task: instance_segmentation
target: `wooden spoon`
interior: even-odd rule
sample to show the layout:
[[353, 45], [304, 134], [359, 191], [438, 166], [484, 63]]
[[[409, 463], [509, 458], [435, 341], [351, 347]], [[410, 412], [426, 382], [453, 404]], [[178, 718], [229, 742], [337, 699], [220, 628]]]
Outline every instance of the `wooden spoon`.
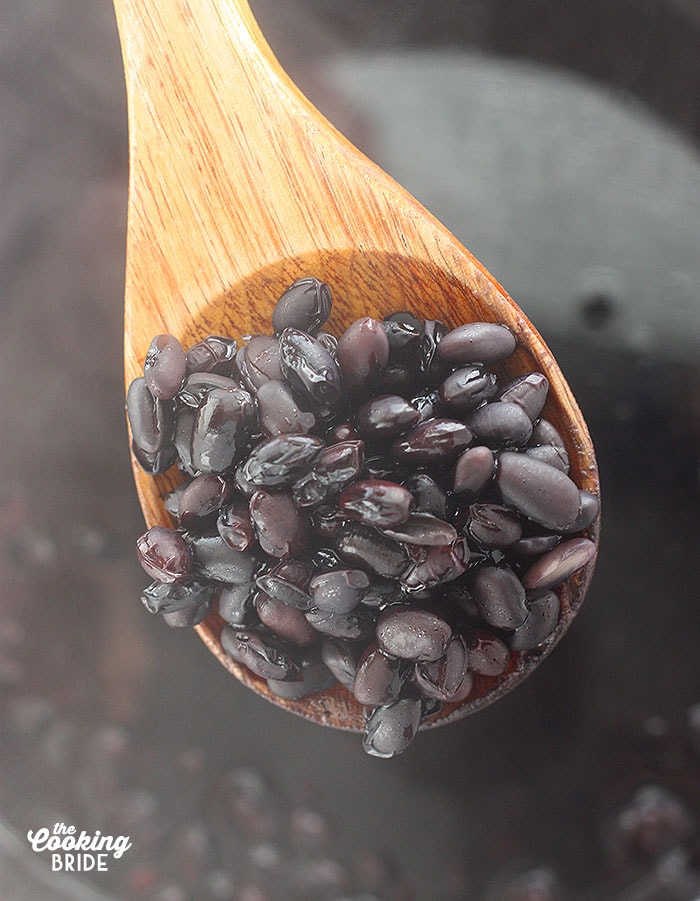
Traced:
[[[535, 369], [546, 374], [552, 386], [544, 413], [565, 437], [573, 478], [582, 489], [599, 493], [595, 455], [583, 417], [550, 351], [522, 312], [484, 267], [419, 203], [346, 140], [316, 110], [284, 73], [256, 24], [245, 0], [115, 0], [126, 72], [130, 142], [130, 176], [125, 309], [125, 363], [127, 384], [142, 371], [145, 354], [153, 335], [171, 332], [187, 346], [212, 333], [237, 337], [269, 329], [269, 317], [277, 297], [296, 278], [314, 274], [330, 284], [335, 302], [329, 329], [339, 335], [352, 320], [367, 315], [378, 318], [405, 308], [452, 326], [475, 320], [504, 322], [520, 342], [506, 369], [511, 376]], [[213, 612], [197, 629], [206, 646], [237, 679], [279, 706], [326, 725], [355, 730], [363, 729], [362, 709], [342, 687], [294, 702], [271, 695], [265, 682], [229, 658], [220, 648], [221, 618]], [[506, 693], [530, 673], [567, 629], [579, 608], [593, 572], [593, 561], [559, 590], [563, 610], [557, 629], [541, 653], [531, 656], [514, 654], [508, 672], [497, 678], [476, 677], [472, 696], [461, 704], [448, 704], [424, 725], [443, 723], [472, 712]], [[181, 480], [175, 469], [155, 479], [144, 474], [134, 460], [134, 477], [147, 526], [172, 525], [161, 498]], [[588, 532], [597, 543], [598, 523]]]

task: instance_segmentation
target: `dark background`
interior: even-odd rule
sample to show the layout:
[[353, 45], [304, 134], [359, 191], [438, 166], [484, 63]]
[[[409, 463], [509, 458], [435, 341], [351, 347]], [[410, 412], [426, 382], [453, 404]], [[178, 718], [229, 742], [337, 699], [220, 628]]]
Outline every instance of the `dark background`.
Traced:
[[[355, 0], [255, 0], [254, 11], [284, 66], [328, 117], [440, 217], [521, 303], [556, 354], [586, 414], [598, 451], [604, 495], [602, 553], [588, 601], [564, 641], [528, 682], [492, 707], [463, 722], [420, 736], [405, 755], [390, 762], [366, 758], [356, 737], [306, 724], [255, 697], [224, 673], [192, 633], [171, 630], [145, 613], [137, 598], [145, 580], [132, 551], [143, 524], [130, 477], [123, 409], [121, 328], [127, 179], [124, 85], [113, 11], [107, 0], [4, 0], [0, 16], [0, 893], [6, 901], [115, 898], [166, 901], [369, 898], [474, 901], [517, 897], [691, 901], [699, 897], [700, 737], [700, 363], [700, 5], [695, 0], [575, 2], [547, 0]], [[47, 858], [30, 852], [25, 831], [58, 822], [132, 836], [133, 849], [92, 880], [54, 876]], [[514, 894], [526, 879], [541, 894]]]

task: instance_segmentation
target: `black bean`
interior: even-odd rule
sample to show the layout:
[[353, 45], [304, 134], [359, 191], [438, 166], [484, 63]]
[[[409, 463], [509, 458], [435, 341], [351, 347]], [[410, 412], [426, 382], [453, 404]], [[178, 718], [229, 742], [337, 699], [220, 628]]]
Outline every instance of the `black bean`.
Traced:
[[307, 277], [295, 281], [279, 298], [272, 313], [271, 319], [274, 332], [279, 335], [288, 327], [293, 327], [315, 335], [329, 317], [332, 304], [331, 292], [327, 284], [314, 277]]
[[210, 607], [210, 600], [206, 598], [202, 598], [195, 604], [184, 609], [163, 614], [163, 621], [169, 626], [175, 628], [184, 628], [193, 627], [199, 625], [206, 617]]
[[255, 406], [250, 394], [242, 388], [235, 387], [227, 390], [216, 388], [207, 393], [197, 410], [193, 427], [191, 446], [192, 465], [200, 472], [222, 472], [232, 466], [243, 455], [256, 424]]
[[303, 411], [299, 406], [288, 383], [282, 380], [272, 379], [262, 384], [258, 389], [256, 396], [260, 429], [268, 436], [274, 436], [293, 433], [302, 434], [308, 433], [315, 425], [316, 421], [313, 413]]
[[567, 579], [584, 566], [594, 557], [596, 550], [595, 544], [587, 538], [574, 538], [563, 542], [553, 549], [539, 558], [525, 573], [523, 577], [523, 585], [528, 589], [546, 589], [554, 587]]
[[396, 437], [416, 424], [420, 417], [418, 410], [409, 402], [400, 396], [386, 394], [374, 397], [359, 407], [355, 415], [355, 423], [360, 433], [370, 438], [391, 438]]
[[438, 362], [437, 353], [439, 344], [442, 339], [448, 332], [447, 326], [442, 322], [438, 320], [424, 320], [423, 327], [423, 331], [420, 340], [420, 350], [419, 363], [421, 371], [426, 374], [436, 370]]
[[508, 647], [501, 639], [482, 628], [474, 628], [468, 630], [465, 634], [470, 669], [476, 673], [486, 676], [496, 676], [505, 672], [509, 666], [510, 654]]
[[564, 440], [552, 423], [545, 419], [541, 418], [533, 428], [533, 433], [529, 442], [530, 446], [545, 445], [550, 444], [563, 449], [565, 448]]
[[449, 701], [457, 694], [463, 683], [468, 669], [468, 655], [465, 641], [461, 635], [454, 635], [448, 642], [444, 655], [434, 661], [416, 663], [414, 677], [417, 685], [423, 695], [442, 701]]
[[518, 628], [524, 621], [527, 616], [526, 593], [522, 583], [511, 569], [505, 566], [499, 567], [487, 565], [480, 565], [475, 568], [472, 585], [474, 600], [481, 616], [485, 622], [497, 628], [511, 630]]
[[176, 337], [164, 333], [153, 338], [146, 356], [144, 366], [144, 375], [146, 383], [153, 396], [162, 400], [172, 400], [178, 392], [185, 377], [186, 369], [186, 362], [185, 351]]
[[360, 436], [352, 423], [348, 422], [343, 422], [333, 426], [327, 437], [328, 444], [340, 443], [347, 441], [358, 440]]
[[338, 339], [335, 335], [325, 332], [320, 332], [315, 336], [323, 348], [330, 354], [333, 359], [337, 362], [337, 351]]
[[424, 321], [408, 310], [400, 310], [387, 315], [383, 321], [388, 322], [397, 322], [412, 326], [419, 334], [422, 334], [424, 325]]
[[336, 507], [329, 504], [321, 504], [314, 508], [311, 514], [311, 521], [314, 534], [323, 538], [330, 538], [335, 536], [348, 521], [347, 517]]
[[296, 660], [282, 649], [277, 642], [260, 632], [253, 629], [237, 630], [227, 625], [222, 631], [221, 640], [223, 649], [239, 662], [243, 663], [254, 673], [265, 679], [274, 679], [280, 681], [299, 681], [302, 677], [301, 669]]
[[130, 383], [127, 395], [126, 408], [134, 443], [144, 456], [154, 457], [172, 442], [173, 431], [173, 406], [171, 402], [162, 400], [153, 396], [148, 388], [144, 378], [137, 378]]
[[483, 403], [492, 399], [497, 391], [497, 376], [481, 365], [472, 365], [458, 369], [445, 378], [440, 386], [439, 395], [442, 402], [452, 409], [462, 412], [469, 412], [474, 410]]
[[504, 503], [517, 509], [524, 515], [546, 528], [563, 529], [572, 523], [578, 514], [580, 501], [578, 488], [567, 475], [547, 464], [515, 452], [505, 452], [500, 455], [496, 480]]
[[420, 383], [420, 371], [405, 362], [394, 362], [390, 361], [383, 373], [376, 387], [376, 394], [408, 397], [414, 393]]
[[155, 475], [166, 472], [177, 460], [177, 450], [173, 444], [168, 444], [155, 453], [147, 453], [143, 451], [132, 440], [132, 452], [142, 470], [148, 474]]
[[368, 576], [363, 570], [340, 569], [315, 575], [311, 580], [309, 589], [314, 605], [322, 611], [344, 614], [354, 610], [360, 602], [370, 583]]
[[389, 345], [386, 333], [378, 321], [369, 317], [365, 317], [352, 323], [339, 339], [337, 354], [338, 363], [346, 390], [355, 396], [366, 396], [375, 388], [387, 366], [389, 354]]
[[444, 462], [454, 458], [470, 444], [473, 439], [473, 433], [464, 423], [451, 419], [436, 418], [422, 422], [410, 430], [402, 437], [394, 441], [391, 447], [392, 453], [398, 461], [418, 465]]
[[197, 571], [205, 577], [230, 584], [246, 584], [252, 581], [253, 572], [256, 565], [256, 559], [250, 551], [239, 551], [232, 548], [218, 535], [212, 536], [203, 536], [195, 537], [192, 541], [192, 548]]
[[474, 683], [474, 675], [469, 669], [466, 673], [461, 685], [450, 699], [449, 699], [452, 704], [464, 702], [469, 697], [473, 689]]
[[179, 460], [178, 465], [180, 469], [192, 475], [196, 474], [192, 461], [191, 449], [192, 435], [196, 414], [195, 410], [185, 406], [179, 408], [176, 414], [173, 441]]
[[511, 650], [522, 652], [535, 648], [548, 638], [556, 626], [559, 617], [560, 603], [556, 594], [549, 589], [527, 592], [527, 602], [528, 614], [524, 622], [509, 636], [508, 641]]
[[307, 333], [295, 328], [286, 328], [282, 333], [279, 340], [279, 355], [282, 374], [300, 398], [309, 400], [322, 408], [332, 407], [340, 400], [342, 387], [339, 367], [334, 358], [320, 342]]
[[410, 361], [413, 356], [419, 349], [422, 329], [409, 322], [386, 319], [380, 323], [386, 333], [389, 345], [389, 359], [406, 359]]
[[457, 327], [442, 338], [438, 351], [441, 360], [449, 365], [458, 366], [470, 363], [489, 363], [506, 359], [512, 354], [516, 346], [515, 336], [507, 327], [499, 324], [480, 322], [474, 322]]
[[526, 536], [521, 538], [510, 547], [511, 551], [522, 556], [535, 556], [545, 553], [553, 548], [560, 542], [561, 538], [560, 534], [553, 534], [549, 533], [547, 534]]
[[252, 545], [255, 537], [253, 528], [250, 518], [248, 505], [245, 501], [241, 500], [221, 507], [217, 520], [217, 531], [226, 544], [237, 551], [245, 551]]
[[597, 497], [593, 494], [585, 490], [579, 490], [580, 501], [579, 512], [575, 520], [567, 527], [563, 531], [567, 533], [575, 532], [583, 530], [592, 525], [596, 520], [600, 512], [600, 503]]
[[524, 451], [525, 455], [550, 465], [568, 475], [570, 465], [568, 454], [565, 448], [561, 448], [554, 445], [539, 445], [532, 447], [527, 447]]
[[218, 609], [221, 616], [230, 626], [247, 626], [254, 620], [253, 593], [254, 584], [249, 582], [235, 585], [224, 585], [218, 598]]
[[356, 645], [342, 639], [324, 638], [321, 647], [321, 657], [325, 664], [341, 685], [351, 690], [353, 685], [358, 663], [358, 655]]
[[461, 454], [457, 460], [452, 479], [452, 486], [455, 493], [460, 494], [465, 493], [473, 495], [479, 494], [489, 482], [493, 476], [495, 465], [495, 458], [490, 448], [483, 446], [478, 446], [468, 449]]
[[406, 607], [395, 607], [391, 606], [382, 611], [377, 622], [376, 631], [377, 641], [381, 649], [391, 656], [406, 660], [425, 662], [434, 661], [445, 654], [448, 642], [452, 636], [452, 629], [445, 620], [430, 611]]
[[271, 569], [257, 576], [256, 583], [261, 590], [273, 598], [300, 610], [309, 610], [313, 605], [309, 590], [309, 584], [313, 573], [310, 565], [302, 560], [283, 560]]
[[519, 515], [514, 511], [501, 505], [484, 503], [475, 503], [469, 507], [469, 521], [467, 527], [468, 535], [483, 547], [494, 548], [504, 548], [519, 540], [522, 534], [522, 526]]
[[380, 609], [392, 603], [398, 603], [405, 602], [408, 596], [404, 593], [394, 580], [386, 579], [376, 576], [371, 578], [369, 587], [361, 599], [361, 603], [366, 606], [373, 608]]
[[341, 558], [333, 548], [321, 546], [316, 548], [309, 557], [310, 564], [317, 570], [324, 571], [332, 569], [342, 568]]
[[387, 455], [377, 454], [365, 459], [360, 474], [361, 478], [368, 480], [388, 480], [396, 472], [396, 467], [392, 458]]
[[443, 418], [448, 415], [446, 408], [440, 400], [439, 389], [435, 388], [428, 388], [413, 395], [410, 399], [411, 404], [418, 410], [419, 416], [418, 422], [421, 423], [430, 419]]
[[543, 373], [533, 372], [517, 377], [501, 392], [499, 400], [503, 402], [514, 403], [521, 406], [532, 422], [539, 418], [545, 403], [549, 388], [549, 381]]
[[419, 545], [424, 547], [443, 546], [452, 544], [458, 537], [457, 530], [450, 524], [428, 513], [411, 513], [405, 523], [388, 527], [383, 527], [383, 532], [391, 538], [409, 545]]
[[380, 527], [398, 525], [406, 521], [414, 505], [414, 499], [409, 490], [393, 482], [378, 480], [361, 480], [353, 483], [341, 493], [338, 502], [339, 507], [343, 513], [368, 525]]
[[278, 339], [268, 335], [252, 335], [248, 342], [238, 350], [236, 358], [237, 367], [244, 382], [251, 391], [255, 391], [267, 381], [272, 379], [281, 380], [283, 376], [281, 365], [281, 353]]
[[293, 483], [292, 490], [296, 503], [300, 506], [313, 506], [322, 502], [340, 490], [359, 475], [364, 462], [364, 442], [356, 440], [338, 441], [338, 442], [324, 449], [316, 459], [313, 469]]
[[278, 558], [296, 556], [306, 548], [310, 533], [310, 525], [306, 516], [295, 505], [291, 493], [284, 491], [273, 493], [260, 489], [250, 498], [250, 516], [260, 545], [264, 552]]
[[299, 699], [331, 688], [336, 682], [336, 678], [327, 667], [321, 658], [318, 651], [314, 649], [307, 649], [297, 655], [301, 671], [301, 679], [297, 681], [289, 681], [270, 679], [266, 680], [268, 687], [276, 696], [287, 699]]
[[210, 335], [188, 349], [186, 355], [187, 371], [191, 373], [198, 372], [212, 372], [226, 376], [233, 376], [236, 372], [236, 362], [237, 342], [231, 338], [214, 335]]
[[178, 395], [177, 399], [180, 404], [195, 409], [199, 406], [206, 395], [212, 390], [216, 388], [224, 390], [230, 390], [241, 386], [236, 380], [218, 373], [196, 371], [186, 378]]
[[387, 705], [379, 706], [373, 709], [366, 722], [363, 748], [368, 754], [382, 758], [390, 758], [405, 751], [413, 739], [419, 727], [422, 709], [420, 699], [404, 698]]
[[498, 401], [486, 404], [477, 409], [468, 419], [469, 426], [479, 442], [493, 448], [522, 446], [528, 441], [532, 433], [532, 424], [526, 412], [517, 404]]
[[150, 577], [161, 582], [169, 583], [185, 581], [192, 574], [193, 566], [193, 557], [191, 548], [180, 534], [172, 529], [156, 526], [150, 529], [137, 539], [137, 556], [143, 568]]
[[429, 547], [424, 558], [414, 564], [401, 580], [401, 587], [408, 592], [416, 592], [437, 587], [456, 579], [466, 571], [470, 555], [466, 539], [459, 538], [450, 545], [438, 547]]
[[375, 621], [374, 613], [368, 608], [361, 606], [346, 614], [337, 614], [315, 608], [305, 612], [305, 617], [317, 632], [336, 638], [356, 641], [360, 640], [367, 641], [373, 636]]
[[406, 569], [409, 563], [408, 553], [402, 545], [383, 535], [375, 528], [354, 522], [342, 525], [335, 535], [335, 546], [342, 557], [349, 562], [385, 578], [398, 578]]
[[192, 479], [177, 496], [177, 502], [176, 517], [179, 525], [186, 529], [198, 528], [203, 521], [217, 512], [221, 506], [227, 503], [233, 495], [234, 489], [232, 482], [223, 476], [211, 474], [202, 474]]
[[142, 593], [141, 599], [145, 607], [150, 613], [159, 614], [169, 614], [196, 607], [204, 603], [208, 606], [221, 587], [206, 581], [194, 579], [190, 579], [185, 583], [167, 583], [156, 581], [150, 584]]
[[318, 638], [318, 634], [306, 619], [302, 611], [268, 595], [264, 592], [258, 592], [254, 601], [256, 611], [262, 623], [277, 637], [296, 646], [307, 646], [315, 642]]
[[352, 689], [354, 695], [360, 704], [370, 706], [385, 704], [398, 699], [404, 680], [404, 671], [401, 661], [387, 654], [377, 644], [372, 644], [365, 652], [359, 661]]
[[418, 473], [405, 480], [404, 484], [411, 492], [415, 501], [415, 511], [431, 515], [444, 520], [447, 516], [447, 497], [445, 491], [432, 477], [425, 473]]
[[323, 440], [309, 435], [280, 435], [264, 440], [255, 446], [241, 468], [242, 475], [252, 485], [274, 487], [290, 484], [317, 459], [324, 447]]

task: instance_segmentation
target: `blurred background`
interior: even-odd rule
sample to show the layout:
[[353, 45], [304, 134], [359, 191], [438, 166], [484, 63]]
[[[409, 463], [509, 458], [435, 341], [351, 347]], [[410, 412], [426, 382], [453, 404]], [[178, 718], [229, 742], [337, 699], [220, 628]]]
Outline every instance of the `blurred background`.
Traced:
[[[127, 178], [125, 95], [117, 35], [110, 0], [2, 0], [0, 15], [0, 895], [4, 901], [287, 901], [602, 901], [693, 901], [700, 897], [700, 3], [695, 0], [337, 0], [253, 0], [259, 23], [291, 76], [336, 125], [443, 220], [514, 296], [550, 344], [583, 407], [597, 446], [604, 496], [602, 551], [589, 598], [563, 643], [526, 683], [489, 709], [451, 726], [420, 735], [406, 754], [390, 762], [365, 757], [358, 737], [310, 725], [260, 700], [228, 676], [190, 630], [172, 630], [143, 610], [138, 596], [146, 581], [132, 549], [143, 524], [131, 481], [124, 421], [121, 332]], [[105, 873], [52, 874], [49, 855], [32, 852], [25, 833], [58, 822], [131, 838], [132, 848]]]

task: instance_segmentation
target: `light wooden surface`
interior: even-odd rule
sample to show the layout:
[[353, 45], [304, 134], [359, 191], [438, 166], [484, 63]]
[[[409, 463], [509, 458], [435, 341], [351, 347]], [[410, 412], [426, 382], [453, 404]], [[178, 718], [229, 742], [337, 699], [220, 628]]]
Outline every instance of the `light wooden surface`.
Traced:
[[[169, 331], [187, 345], [213, 332], [236, 337], [266, 329], [276, 298], [292, 280], [312, 274], [330, 283], [335, 303], [328, 329], [337, 332], [359, 315], [381, 316], [398, 309], [410, 309], [453, 326], [469, 320], [501, 321], [512, 328], [520, 343], [507, 368], [511, 375], [537, 368], [548, 376], [552, 387], [545, 413], [566, 437], [574, 478], [581, 488], [599, 492], [596, 463], [586, 425], [556, 362], [527, 319], [491, 275], [420, 204], [351, 145], [304, 98], [281, 69], [255, 23], [246, 0], [115, 0], [126, 73], [130, 140], [130, 189], [125, 303], [125, 374], [127, 383], [141, 372], [146, 351], [153, 335]], [[221, 619], [214, 613], [197, 629], [208, 647], [236, 677], [277, 704], [323, 724], [361, 730], [363, 713], [343, 689], [299, 701], [283, 701], [270, 695], [264, 682], [228, 659], [220, 647]], [[473, 696], [457, 709], [448, 704], [431, 725], [469, 713], [511, 690], [542, 658], [515, 655], [510, 671], [497, 681], [477, 678]], [[135, 480], [147, 525], [171, 524], [161, 498], [179, 479], [172, 472], [152, 480], [134, 464]], [[563, 616], [548, 650], [559, 640], [578, 610], [593, 570], [591, 563], [562, 589]], [[590, 536], [597, 541], [597, 523]]]

